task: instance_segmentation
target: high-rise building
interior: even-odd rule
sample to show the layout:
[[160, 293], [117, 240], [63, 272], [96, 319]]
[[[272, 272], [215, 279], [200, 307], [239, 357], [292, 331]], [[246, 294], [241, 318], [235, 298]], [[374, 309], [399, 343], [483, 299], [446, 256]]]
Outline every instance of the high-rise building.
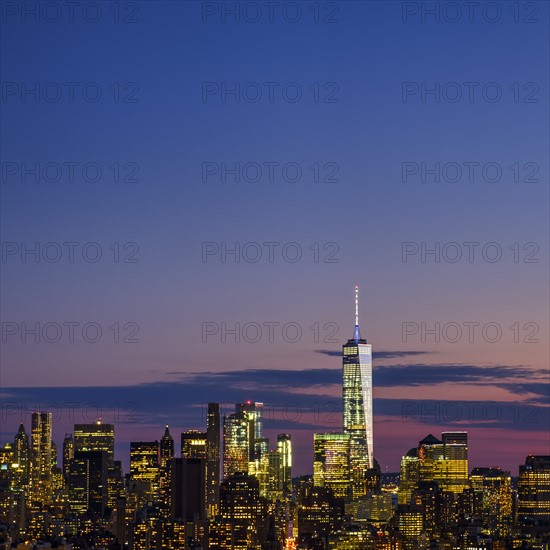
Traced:
[[172, 485], [174, 449], [174, 441], [170, 433], [168, 424], [166, 425], [164, 434], [160, 441], [159, 464], [159, 488], [160, 500], [163, 505], [164, 516], [169, 517], [172, 504], [171, 500], [172, 490]]
[[52, 414], [48, 412], [34, 412], [31, 418], [32, 427], [31, 436], [31, 483], [30, 492], [31, 500], [43, 503], [47, 503], [51, 500], [52, 494]]
[[19, 484], [20, 484], [19, 489], [29, 484], [30, 478], [31, 454], [31, 450], [29, 438], [22, 423], [21, 422], [17, 433], [14, 438], [14, 443], [13, 448], [14, 454], [13, 459], [20, 473]]
[[343, 411], [344, 433], [349, 434], [350, 466], [353, 498], [366, 495], [366, 485], [365, 481], [368, 470], [374, 467], [373, 448], [373, 419], [372, 396], [372, 347], [360, 334], [358, 314], [358, 287], [355, 287], [355, 326], [353, 338], [349, 339], [342, 349], [343, 361]]
[[207, 459], [207, 435], [205, 432], [201, 432], [197, 430], [189, 430], [181, 433], [181, 458], [194, 458]]
[[69, 492], [69, 505], [72, 512], [76, 515], [93, 514], [98, 518], [102, 518], [108, 504], [108, 466], [109, 460], [106, 451], [76, 451], [68, 464], [67, 473]]
[[88, 424], [76, 424], [74, 427], [74, 452], [97, 451], [106, 451], [108, 460], [114, 460], [114, 424], [103, 424], [99, 419], [97, 422]]
[[477, 493], [481, 493], [482, 503], [482, 517], [483, 525], [482, 532], [487, 535], [494, 536], [505, 536], [509, 535], [513, 520], [512, 509], [513, 511], [513, 501], [510, 472], [501, 470], [500, 468], [473, 468], [470, 477], [470, 482], [473, 490]]
[[420, 480], [419, 467], [418, 450], [416, 447], [409, 450], [406, 455], [402, 457], [400, 467], [400, 477], [398, 495], [398, 503], [401, 505], [408, 505], [410, 504], [413, 492], [417, 487]]
[[295, 529], [297, 533], [299, 548], [326, 548], [326, 538], [332, 533], [339, 531], [343, 524], [344, 512], [344, 500], [335, 497], [332, 490], [327, 487], [314, 486], [309, 479], [305, 478], [298, 483], [296, 488]]
[[269, 447], [269, 440], [263, 437], [263, 422], [262, 415], [263, 403], [248, 401], [235, 405], [235, 413], [223, 417], [223, 468], [224, 478], [236, 472], [250, 472], [257, 471], [263, 455], [267, 454]]
[[255, 402], [250, 400], [236, 405], [236, 412], [244, 414], [248, 420], [249, 434], [249, 462], [256, 460], [260, 460], [263, 454], [268, 452], [269, 443], [267, 439], [263, 437], [263, 403]]
[[248, 467], [250, 452], [250, 441], [249, 422], [247, 416], [241, 412], [237, 412], [224, 417], [223, 426], [223, 473], [224, 479], [237, 472], [248, 472]]
[[220, 486], [220, 514], [215, 529], [214, 539], [217, 547], [221, 549], [241, 550], [260, 549], [266, 538], [266, 501], [260, 497], [258, 479], [245, 473], [239, 473], [229, 476]]
[[174, 458], [172, 468], [173, 472], [172, 479], [172, 519], [182, 523], [185, 527], [185, 538], [191, 548], [205, 548], [207, 532], [207, 520], [205, 487], [206, 483], [206, 458]]
[[170, 433], [168, 424], [166, 425], [164, 434], [160, 441], [160, 452], [159, 456], [160, 460], [160, 467], [163, 469], [167, 467], [174, 456], [174, 441]]
[[158, 497], [159, 493], [159, 441], [150, 441], [146, 442], [130, 442], [130, 476], [133, 481], [139, 482], [146, 486], [145, 491], [147, 495], [154, 499]]
[[280, 457], [280, 478], [284, 495], [289, 496], [292, 491], [292, 443], [290, 434], [278, 434], [277, 439], [277, 450]]
[[100, 418], [96, 422], [84, 424], [75, 424], [73, 438], [74, 442], [74, 453], [91, 452], [102, 452], [106, 453], [108, 506], [113, 509], [116, 505], [117, 496], [117, 490], [120, 480], [120, 475], [114, 464], [114, 456], [115, 428], [113, 424], [104, 424]]
[[459, 493], [468, 488], [469, 484], [468, 449], [468, 439], [467, 432], [463, 431], [459, 432], [442, 432], [442, 442], [444, 447], [445, 469], [445, 481], [439, 484], [443, 490], [455, 493]]
[[519, 466], [518, 495], [518, 516], [520, 521], [531, 520], [543, 520], [550, 523], [550, 455], [528, 455], [525, 460], [525, 464]]
[[350, 475], [349, 460], [350, 438], [349, 434], [345, 433], [324, 433], [320, 434], [314, 434], [314, 470], [313, 477], [314, 485], [320, 487], [326, 487], [332, 490], [336, 497], [349, 497], [350, 487]]
[[68, 467], [71, 461], [74, 457], [74, 440], [72, 434], [68, 432], [65, 436], [63, 443], [63, 465], [62, 463], [63, 473], [66, 477], [68, 473]]
[[214, 517], [218, 514], [219, 506], [220, 463], [221, 454], [220, 435], [220, 415], [218, 403], [209, 403], [208, 408], [206, 426], [207, 424], [207, 453], [206, 476], [206, 487], [207, 509], [209, 517]]

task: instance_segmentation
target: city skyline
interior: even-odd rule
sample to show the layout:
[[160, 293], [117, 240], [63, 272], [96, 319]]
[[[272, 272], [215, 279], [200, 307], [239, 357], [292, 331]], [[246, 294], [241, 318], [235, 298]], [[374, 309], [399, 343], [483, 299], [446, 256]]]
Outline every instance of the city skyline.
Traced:
[[103, 0], [1, 0], [0, 4], [0, 550], [301, 550], [550, 550], [550, 132], [550, 2], [546, 0]]
[[[281, 428], [291, 428], [294, 423], [302, 424], [302, 415], [310, 424], [309, 433], [337, 434], [339, 430], [349, 438], [350, 471], [361, 479], [367, 470], [373, 468], [377, 457], [373, 453], [373, 443], [377, 416], [372, 404], [372, 394], [377, 390], [372, 378], [377, 369], [372, 367], [372, 357], [376, 355], [370, 343], [362, 337], [359, 322], [359, 285], [354, 286], [354, 325], [353, 336], [342, 346], [340, 376], [340, 396], [331, 401], [310, 403], [302, 408], [298, 402], [277, 403], [263, 402], [248, 399], [235, 403], [203, 403], [199, 422], [180, 428], [166, 422], [165, 431], [172, 425], [172, 431], [181, 430], [181, 448], [183, 453], [185, 436], [192, 445], [203, 444], [205, 454], [207, 438], [223, 437], [223, 447], [218, 445], [219, 464], [223, 464], [223, 476], [248, 469], [247, 464], [267, 451], [267, 440], [264, 436], [264, 426], [274, 425], [265, 432], [271, 436]], [[424, 420], [412, 423], [420, 431], [425, 423], [427, 430], [435, 431], [448, 425], [447, 431], [452, 432], [451, 426], [471, 426], [472, 414], [481, 413], [475, 406], [478, 402], [458, 405], [455, 401], [452, 408], [438, 410], [437, 406], [427, 401], [425, 410], [416, 410], [417, 404], [405, 401], [401, 407], [402, 423], [409, 425], [411, 418]], [[88, 426], [103, 426], [111, 440], [109, 454], [110, 461], [114, 459], [114, 442], [113, 423], [102, 424], [102, 415], [93, 419], [92, 424], [84, 422], [74, 424], [76, 451], [86, 440], [86, 434], [80, 432]], [[314, 438], [308, 443], [296, 446], [300, 451], [293, 459], [300, 475], [314, 474], [313, 470], [301, 470], [310, 461], [303, 449], [311, 447], [311, 457], [316, 454]], [[528, 408], [522, 411], [519, 407], [509, 411], [512, 421], [533, 424], [533, 411]], [[138, 415], [139, 409], [133, 410], [133, 404], [111, 411], [114, 417]], [[538, 451], [546, 448], [535, 445], [530, 449], [515, 449], [515, 455], [527, 453], [531, 455], [544, 454]], [[3, 416], [14, 421], [20, 411], [13, 407], [4, 407]], [[74, 403], [72, 408], [56, 407], [56, 413], [76, 415]], [[495, 406], [487, 408], [485, 420], [494, 420], [489, 414], [502, 414]], [[90, 403], [86, 414], [96, 414], [100, 409], [96, 403]], [[232, 451], [226, 448], [225, 440], [234, 439], [237, 443]], [[52, 411], [46, 411], [49, 419], [48, 424], [51, 435], [53, 420]], [[382, 472], [397, 472], [399, 467], [389, 470], [388, 465], [381, 464]], [[459, 407], [467, 408], [469, 418], [463, 418]], [[453, 423], [459, 413], [463, 424]], [[439, 422], [429, 423], [425, 420], [438, 418]], [[94, 444], [90, 443], [86, 450], [95, 450]], [[154, 429], [151, 425], [145, 433], [153, 433]], [[393, 464], [402, 459], [393, 456]], [[127, 456], [123, 462], [128, 467]], [[357, 489], [358, 495], [362, 493], [362, 489]], [[329, 356], [336, 357], [336, 351]], [[301, 374], [308, 376], [308, 370]], [[329, 421], [323, 425], [322, 419]], [[123, 429], [126, 423], [119, 424]]]

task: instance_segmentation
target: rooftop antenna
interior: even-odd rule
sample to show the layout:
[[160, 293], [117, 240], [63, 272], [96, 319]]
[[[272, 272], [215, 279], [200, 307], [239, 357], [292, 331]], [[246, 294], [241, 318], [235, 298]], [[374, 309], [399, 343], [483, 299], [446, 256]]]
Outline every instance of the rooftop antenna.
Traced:
[[355, 286], [355, 325], [358, 326], [359, 324], [359, 314], [358, 297], [359, 291], [358, 286]]

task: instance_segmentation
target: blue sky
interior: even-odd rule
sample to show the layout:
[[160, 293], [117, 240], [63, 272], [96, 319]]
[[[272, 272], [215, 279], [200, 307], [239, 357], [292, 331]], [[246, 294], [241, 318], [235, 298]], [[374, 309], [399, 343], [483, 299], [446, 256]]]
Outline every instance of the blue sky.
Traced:
[[[512, 370], [515, 385], [548, 370], [548, 3], [538, 2], [533, 14], [520, 2], [517, 23], [511, 2], [500, 2], [501, 17], [480, 10], [456, 23], [422, 17], [425, 2], [320, 2], [323, 17], [337, 8], [333, 23], [316, 23], [310, 2], [299, 3], [303, 15], [295, 24], [284, 20], [295, 8], [283, 1], [270, 22], [265, 10], [257, 24], [221, 16], [233, 3], [189, 2], [136, 2], [135, 23], [114, 23], [114, 13], [106, 5], [94, 24], [77, 7], [72, 24], [66, 11], [56, 23], [4, 11], [0, 38], [3, 86], [1, 144], [2, 162], [2, 318], [17, 334], [5, 335], [2, 352], [2, 388], [10, 396], [10, 388], [126, 386], [151, 384], [150, 426], [161, 425], [174, 409], [163, 411], [161, 385], [174, 381], [171, 372], [221, 372], [255, 370], [307, 371], [340, 368], [339, 358], [315, 351], [323, 348], [336, 352], [353, 331], [353, 285], [361, 286], [361, 328], [376, 351], [421, 351], [425, 357], [378, 358], [379, 366], [469, 365], [507, 383], [511, 371], [491, 371], [499, 365]], [[277, 332], [272, 343], [264, 332], [258, 343], [222, 341], [221, 332], [204, 341], [204, 322], [232, 327], [237, 323], [298, 323], [304, 335], [293, 344]], [[487, 390], [482, 377], [455, 380], [448, 369], [449, 380], [436, 379], [442, 399], [479, 399], [522, 403], [539, 395], [502, 387]], [[300, 166], [302, 178], [293, 184], [276, 169], [273, 181], [222, 181], [218, 171], [203, 182], [204, 162], [216, 167], [250, 163]], [[92, 345], [78, 333], [73, 343], [65, 332], [57, 343], [21, 341], [22, 326], [49, 323], [98, 323], [103, 337]], [[415, 335], [403, 342], [403, 323], [480, 323], [476, 337], [452, 342]], [[464, 257], [457, 262], [415, 254], [402, 261], [402, 242], [430, 248], [458, 242]], [[414, 174], [403, 182], [403, 163], [416, 167], [457, 163], [465, 172], [457, 182]], [[395, 372], [390, 389], [380, 386], [377, 399], [426, 399], [421, 387], [408, 377], [405, 385]], [[214, 254], [204, 260], [202, 243], [263, 250], [258, 263]], [[63, 250], [59, 261], [21, 261], [21, 251], [37, 243]], [[63, 167], [60, 182], [21, 177], [22, 164]], [[263, 91], [257, 103], [215, 93], [204, 98], [204, 85]], [[539, 429], [503, 466], [515, 468], [524, 455], [545, 446]], [[57, 102], [20, 95], [23, 88], [37, 85], [40, 91], [64, 91]], [[387, 440], [380, 440], [381, 460], [394, 469], [399, 457]], [[499, 342], [488, 342], [480, 329], [491, 321], [503, 329]], [[303, 257], [294, 264], [280, 253], [288, 242], [298, 244]], [[480, 170], [490, 162], [503, 170], [500, 180], [492, 183]], [[497, 243], [503, 256], [493, 263], [481, 253], [487, 243]], [[101, 167], [101, 177], [94, 183], [81, 174], [86, 162]], [[319, 163], [322, 177], [334, 169], [333, 182], [313, 182], [313, 163]], [[115, 329], [122, 340], [136, 327], [138, 343], [114, 343]], [[286, 101], [282, 89], [302, 91], [300, 102]], [[479, 243], [473, 262], [467, 261], [466, 241]], [[81, 257], [83, 249], [102, 252], [96, 263]], [[82, 98], [82, 90], [102, 92], [97, 103]], [[265, 242], [279, 243], [272, 263], [266, 253]], [[66, 242], [78, 243], [74, 262], [69, 261]], [[77, 163], [74, 182], [69, 181], [67, 163]], [[403, 82], [420, 92], [403, 98]], [[422, 100], [421, 88], [443, 90]], [[265, 82], [274, 82], [274, 100], [270, 103]], [[467, 181], [467, 163], [476, 168], [474, 181]], [[458, 88], [463, 99], [450, 103], [448, 97]], [[114, 182], [117, 165], [119, 178], [134, 177], [136, 182]], [[72, 102], [65, 82], [76, 82]], [[334, 343], [322, 341], [335, 326]], [[499, 101], [488, 101], [496, 89], [503, 93]], [[420, 10], [403, 20], [403, 9]], [[320, 338], [309, 327], [319, 322]], [[417, 368], [411, 375], [426, 380]], [[181, 393], [188, 406], [192, 395]]]

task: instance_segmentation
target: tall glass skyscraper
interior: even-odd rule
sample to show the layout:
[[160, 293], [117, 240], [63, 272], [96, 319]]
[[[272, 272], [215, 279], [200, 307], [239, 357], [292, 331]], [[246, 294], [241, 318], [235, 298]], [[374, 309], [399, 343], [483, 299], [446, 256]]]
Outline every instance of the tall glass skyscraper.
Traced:
[[354, 498], [364, 495], [366, 491], [365, 479], [367, 470], [374, 467], [373, 450], [372, 373], [372, 347], [360, 334], [358, 315], [358, 287], [355, 287], [355, 323], [354, 336], [343, 345], [343, 408], [344, 433], [348, 434], [350, 439], [350, 466], [352, 482], [352, 492]]

